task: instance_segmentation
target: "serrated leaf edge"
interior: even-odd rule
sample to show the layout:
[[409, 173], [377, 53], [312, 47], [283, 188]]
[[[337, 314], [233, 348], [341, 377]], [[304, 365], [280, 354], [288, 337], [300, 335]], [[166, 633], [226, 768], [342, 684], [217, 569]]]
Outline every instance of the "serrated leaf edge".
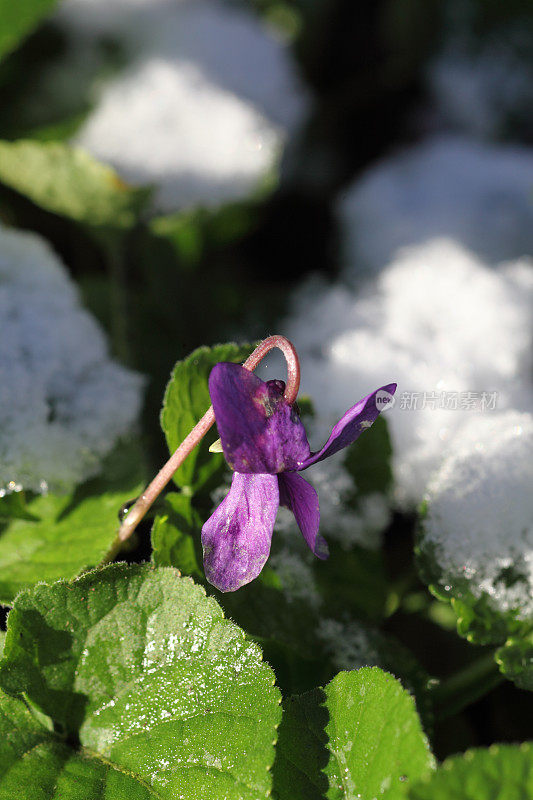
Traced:
[[[271, 687], [276, 687], [276, 678], [271, 666], [264, 660], [262, 651], [258, 644], [249, 637], [241, 627], [225, 616], [224, 610], [214, 597], [208, 595], [204, 587], [196, 582], [189, 576], [183, 576], [177, 568], [169, 566], [157, 566], [150, 562], [144, 562], [136, 564], [130, 564], [126, 562], [117, 562], [101, 567], [97, 567], [85, 573], [70, 580], [60, 579], [51, 583], [41, 581], [29, 588], [20, 591], [14, 601], [14, 605], [19, 597], [32, 594], [38, 586], [45, 586], [49, 588], [59, 585], [68, 586], [81, 583], [104, 573], [113, 572], [125, 574], [129, 571], [140, 574], [171, 572], [177, 577], [198, 589], [211, 608], [216, 609], [220, 621], [224, 621], [240, 634], [241, 640], [246, 642], [253, 654], [257, 657], [261, 670], [265, 675], [267, 671], [272, 673]], [[276, 745], [278, 738], [277, 731], [281, 721], [281, 714], [280, 719], [274, 726], [276, 733], [271, 743], [273, 749], [272, 754], [272, 763], [266, 767], [266, 771], [271, 772], [274, 762]], [[9, 643], [13, 634], [9, 627], [9, 618], [11, 611], [8, 615], [6, 636], [4, 650], [4, 655], [0, 660], [0, 664], [6, 659], [5, 653], [9, 651]], [[137, 778], [136, 773], [128, 773], [96, 752], [96, 757], [119, 771]], [[279, 708], [283, 699], [278, 686], [278, 692], [277, 703]], [[81, 747], [88, 753], [94, 754], [89, 748]], [[270, 797], [272, 792], [270, 787], [265, 796]], [[251, 791], [256, 791], [255, 787], [246, 786]], [[153, 795], [160, 800], [164, 800], [157, 794]], [[147, 788], [151, 789], [148, 784]]]

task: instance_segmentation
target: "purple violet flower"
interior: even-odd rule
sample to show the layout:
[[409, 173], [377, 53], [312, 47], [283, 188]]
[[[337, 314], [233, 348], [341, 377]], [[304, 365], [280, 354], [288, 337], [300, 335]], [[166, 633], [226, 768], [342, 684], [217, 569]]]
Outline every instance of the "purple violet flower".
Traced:
[[297, 411], [282, 397], [286, 385], [280, 380], [262, 381], [250, 371], [236, 364], [221, 362], [212, 369], [209, 379], [209, 389], [224, 455], [234, 473], [228, 494], [201, 529], [205, 572], [208, 581], [222, 592], [234, 591], [259, 575], [269, 555], [276, 514], [280, 504], [289, 508], [293, 513], [306, 543], [317, 557], [323, 559], [328, 557], [327, 543], [319, 534], [319, 501], [315, 489], [297, 473], [339, 451], [355, 441], [363, 431], [372, 424], [391, 399], [397, 384], [389, 384], [367, 396], [347, 411], [333, 429], [326, 443], [319, 451], [312, 453]]

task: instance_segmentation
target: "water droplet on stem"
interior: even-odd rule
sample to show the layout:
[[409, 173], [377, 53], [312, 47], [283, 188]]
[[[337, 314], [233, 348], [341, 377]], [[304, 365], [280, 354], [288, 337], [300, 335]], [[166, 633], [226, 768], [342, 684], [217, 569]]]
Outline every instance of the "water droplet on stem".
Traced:
[[137, 502], [138, 497], [129, 500], [122, 505], [118, 513], [118, 520], [122, 523], [133, 506]]

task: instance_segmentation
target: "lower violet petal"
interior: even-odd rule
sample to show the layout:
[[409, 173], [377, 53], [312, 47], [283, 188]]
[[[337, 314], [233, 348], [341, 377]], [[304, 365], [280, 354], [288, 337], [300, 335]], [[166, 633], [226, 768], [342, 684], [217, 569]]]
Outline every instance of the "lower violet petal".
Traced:
[[274, 524], [279, 504], [278, 476], [266, 474], [243, 474], [234, 472], [230, 490], [225, 498], [202, 528], [202, 541], [204, 556], [204, 568], [207, 580], [222, 592], [234, 591], [259, 575], [269, 555]]
[[346, 412], [340, 420], [333, 428], [331, 435], [325, 445], [317, 452], [312, 454], [299, 464], [298, 470], [302, 470], [336, 453], [356, 441], [362, 432], [371, 426], [381, 412], [391, 404], [397, 387], [394, 383], [382, 387], [364, 398]]
[[279, 476], [279, 485], [280, 503], [292, 511], [303, 536], [307, 544], [316, 556], [321, 559], [326, 559], [329, 554], [327, 543], [318, 533], [319, 528], [320, 514], [318, 496], [314, 488], [305, 480], [296, 473], [287, 471]]

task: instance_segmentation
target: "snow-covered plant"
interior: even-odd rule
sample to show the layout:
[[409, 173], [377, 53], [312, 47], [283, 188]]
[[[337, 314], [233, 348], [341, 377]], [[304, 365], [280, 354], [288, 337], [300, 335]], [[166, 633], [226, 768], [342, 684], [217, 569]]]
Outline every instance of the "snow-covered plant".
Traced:
[[506, 409], [533, 409], [533, 389], [530, 366], [533, 295], [533, 268], [526, 259], [491, 268], [452, 241], [438, 239], [400, 253], [360, 294], [342, 285], [327, 287], [310, 284], [297, 298], [286, 328], [300, 349], [304, 372], [303, 388], [314, 397], [318, 414], [334, 414], [355, 389], [361, 393], [393, 370], [400, 386], [394, 407], [386, 415], [392, 438], [396, 496], [401, 505], [421, 502], [430, 472], [439, 466], [447, 449], [462, 436], [462, 429], [472, 415]]
[[164, 210], [182, 209], [197, 205], [214, 206], [250, 195], [275, 167], [287, 134], [301, 121], [307, 103], [285, 43], [249, 10], [216, 0], [183, 0], [177, 3], [102, 2], [70, 0], [60, 9], [59, 18], [82, 41], [101, 33], [117, 37], [131, 53], [128, 66], [100, 89], [94, 109], [76, 136], [76, 142], [115, 167], [128, 181], [157, 184], [156, 203]]
[[13, 230], [2, 226], [0, 230], [0, 318], [2, 322], [2, 334], [0, 338], [0, 406], [2, 410], [2, 424], [0, 430], [0, 487], [3, 491], [16, 487], [36, 491], [66, 492], [101, 470], [102, 458], [109, 453], [119, 438], [131, 430], [140, 410], [143, 378], [110, 358], [105, 335], [94, 317], [82, 307], [77, 289], [60, 260], [47, 243], [35, 234]]
[[[0, 789], [8, 798], [55, 785], [77, 800], [96, 800], [103, 792], [112, 800], [129, 795], [144, 799], [155, 793], [163, 800], [210, 798], [237, 800], [275, 796], [280, 800], [308, 799], [310, 790], [332, 788], [338, 797], [434, 798], [435, 787], [455, 785], [466, 768], [477, 786], [490, 793], [507, 784], [500, 776], [500, 751], [475, 751], [437, 768], [419, 714], [429, 714], [432, 697], [427, 677], [409, 652], [369, 623], [375, 614], [376, 567], [369, 562], [358, 577], [354, 605], [343, 599], [355, 590], [352, 554], [304, 566], [283, 546], [259, 576], [253, 559], [254, 582], [237, 591], [211, 598], [184, 573], [204, 582], [197, 554], [202, 492], [219, 476], [220, 446], [196, 447], [217, 417], [225, 457], [235, 469], [231, 493], [243, 482], [249, 483], [246, 499], [239, 488], [237, 516], [214, 514], [204, 525], [204, 554], [211, 579], [224, 584], [221, 560], [212, 572], [212, 536], [239, 546], [224, 550], [230, 577], [243, 562], [247, 546], [255, 554], [253, 518], [270, 514], [273, 497], [255, 498], [249, 488], [264, 483], [291, 487], [295, 477], [299, 491], [281, 499], [292, 508], [307, 540], [316, 546], [316, 494], [294, 470], [345, 446], [355, 438], [367, 439], [382, 402], [376, 392], [346, 413], [323, 449], [312, 455], [294, 404], [299, 378], [298, 359], [290, 343], [278, 336], [259, 345], [243, 367], [237, 366], [248, 348], [229, 345], [200, 349], [175, 366], [165, 397], [161, 420], [169, 444], [185, 437], [161, 472], [123, 518], [116, 543], [125, 541], [173, 473], [181, 491], [168, 493], [152, 525], [153, 564], [117, 564], [90, 571], [74, 580], [32, 584], [19, 594], [10, 613], [0, 669], [1, 738]], [[248, 371], [275, 341], [289, 358], [287, 386], [277, 379], [266, 384]], [[294, 684], [308, 690], [316, 680], [325, 688], [282, 697], [275, 678], [288, 671]], [[503, 756], [519, 770], [529, 756], [529, 749], [509, 746]], [[525, 453], [511, 445], [508, 458], [518, 457], [509, 480], [516, 480]], [[189, 433], [190, 420], [198, 420], [208, 401], [207, 374], [216, 410], [208, 409]], [[250, 635], [259, 640], [276, 668], [276, 675]], [[241, 626], [225, 619], [219, 601]], [[367, 615], [364, 622], [352, 617], [354, 607]], [[295, 783], [294, 763], [306, 779]], [[252, 472], [260, 464], [271, 473]], [[105, 560], [117, 553], [113, 545]]]
[[453, 446], [440, 467], [433, 475], [426, 494], [418, 546], [421, 572], [436, 596], [450, 601], [457, 616], [459, 632], [475, 643], [500, 645], [496, 658], [503, 672], [522, 688], [533, 689], [533, 646], [531, 640], [533, 620], [533, 500], [531, 489], [533, 482], [533, 414], [508, 411], [489, 418], [473, 419]]
[[533, 620], [533, 498], [530, 490], [533, 480], [533, 418], [531, 414], [509, 411], [489, 417], [479, 417], [472, 420], [433, 476], [427, 490], [424, 523], [423, 549], [428, 551], [439, 574], [433, 576], [443, 591], [460, 595], [465, 603], [468, 591], [477, 601], [485, 595], [495, 612], [522, 620]]

